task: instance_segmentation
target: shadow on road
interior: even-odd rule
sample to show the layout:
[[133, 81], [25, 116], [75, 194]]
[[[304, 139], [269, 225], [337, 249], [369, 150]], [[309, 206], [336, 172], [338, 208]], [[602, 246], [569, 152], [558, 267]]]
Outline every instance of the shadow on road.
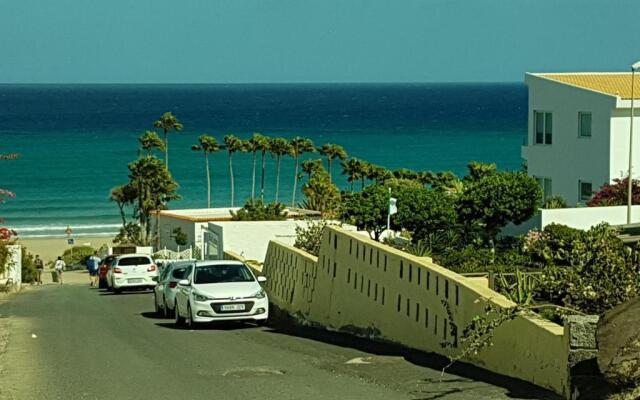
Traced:
[[138, 290], [136, 291], [127, 291], [118, 293], [106, 291], [100, 291], [98, 294], [101, 296], [115, 296], [132, 295], [149, 294], [153, 293], [152, 291], [144, 290]]
[[236, 330], [253, 329], [257, 327], [248, 323], [238, 322], [228, 321], [230, 322], [220, 322], [201, 324], [196, 325], [194, 329], [183, 327], [177, 326], [172, 322], [165, 322], [157, 323], [154, 325], [164, 328], [178, 330], [201, 330], [224, 331], [231, 331]]
[[146, 318], [160, 320], [167, 320], [161, 315], [159, 315], [154, 312], [141, 312], [140, 315]]
[[[397, 344], [386, 342], [374, 341], [344, 333], [327, 331], [322, 329], [303, 326], [295, 323], [292, 319], [278, 315], [278, 319], [273, 320], [266, 331], [272, 334], [284, 335], [300, 337], [342, 347], [356, 349], [368, 353], [381, 356], [391, 356], [402, 357], [407, 361], [415, 365], [440, 371], [450, 362], [446, 357], [433, 353], [429, 353], [407, 348]], [[462, 362], [458, 362], [446, 370], [448, 374], [456, 375], [462, 378], [443, 377], [442, 382], [455, 382], [457, 378], [462, 382], [468, 382], [469, 380], [480, 381], [505, 388], [508, 396], [521, 399], [531, 399], [558, 400], [562, 398], [551, 391], [521, 380], [494, 373], [490, 371]], [[431, 399], [441, 398], [440, 394], [432, 394], [436, 397], [429, 396], [418, 398]], [[425, 383], [439, 383], [439, 380], [425, 379]]]

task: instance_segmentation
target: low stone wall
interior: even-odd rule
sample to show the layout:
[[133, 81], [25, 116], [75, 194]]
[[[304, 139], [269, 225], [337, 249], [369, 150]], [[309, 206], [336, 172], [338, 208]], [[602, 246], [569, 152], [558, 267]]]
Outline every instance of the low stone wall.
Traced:
[[[508, 299], [484, 286], [433, 263], [430, 259], [413, 256], [356, 234], [333, 227], [325, 229], [319, 258], [285, 244], [271, 241], [262, 272], [268, 277], [265, 287], [273, 304], [291, 314], [328, 328], [350, 332], [376, 339], [387, 340], [420, 350], [453, 356], [461, 351], [458, 341], [460, 333], [476, 316], [485, 314], [486, 307], [508, 308], [515, 306]], [[532, 315], [519, 316], [496, 329], [493, 339], [494, 345], [468, 357], [466, 361], [494, 372], [528, 381], [567, 396], [569, 392], [568, 342], [563, 327]]]

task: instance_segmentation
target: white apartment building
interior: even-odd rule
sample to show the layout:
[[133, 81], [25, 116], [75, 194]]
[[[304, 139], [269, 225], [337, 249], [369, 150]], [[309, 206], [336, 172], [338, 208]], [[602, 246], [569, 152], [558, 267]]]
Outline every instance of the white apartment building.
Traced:
[[[584, 203], [604, 184], [616, 178], [624, 178], [628, 175], [631, 92], [631, 73], [527, 73], [525, 79], [529, 92], [528, 141], [522, 146], [522, 156], [526, 161], [529, 175], [539, 180], [545, 198], [554, 195], [562, 196], [569, 205]], [[634, 86], [634, 123], [633, 176], [635, 180], [640, 177], [640, 78], [637, 73]]]

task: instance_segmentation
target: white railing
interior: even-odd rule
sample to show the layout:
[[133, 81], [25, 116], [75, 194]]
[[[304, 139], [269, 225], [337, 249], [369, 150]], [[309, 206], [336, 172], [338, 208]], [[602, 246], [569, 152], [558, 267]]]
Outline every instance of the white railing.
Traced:
[[186, 260], [193, 259], [193, 250], [192, 246], [187, 249], [181, 251], [177, 251], [169, 250], [165, 246], [165, 248], [158, 251], [152, 254], [154, 259], [160, 259], [167, 260], [165, 259], [174, 260]]

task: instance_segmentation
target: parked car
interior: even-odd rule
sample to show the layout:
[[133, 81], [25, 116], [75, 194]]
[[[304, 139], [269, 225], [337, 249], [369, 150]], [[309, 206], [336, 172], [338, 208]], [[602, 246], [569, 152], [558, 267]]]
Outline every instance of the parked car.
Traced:
[[241, 262], [235, 261], [197, 261], [189, 272], [186, 278], [178, 282], [178, 289], [174, 309], [175, 322], [177, 326], [185, 325], [192, 327], [197, 323], [234, 320], [243, 321], [253, 321], [261, 325], [266, 323], [269, 315], [269, 307], [267, 294], [259, 284], [267, 279], [261, 276], [256, 278], [251, 269]]
[[175, 301], [175, 294], [177, 291], [177, 283], [186, 277], [189, 273], [195, 262], [196, 261], [175, 261], [165, 265], [160, 273], [157, 284], [154, 289], [154, 308], [157, 315], [162, 315], [166, 318], [173, 316]]
[[104, 289], [108, 287], [107, 278], [107, 273], [110, 268], [113, 261], [116, 257], [115, 255], [109, 255], [103, 259], [99, 267], [98, 273], [99, 279], [99, 288]]
[[145, 288], [152, 289], [155, 287], [158, 275], [157, 267], [152, 259], [149, 255], [141, 254], [126, 254], [116, 256], [112, 263], [110, 268], [107, 273], [107, 280], [109, 288], [118, 293], [127, 289], [134, 289]]

